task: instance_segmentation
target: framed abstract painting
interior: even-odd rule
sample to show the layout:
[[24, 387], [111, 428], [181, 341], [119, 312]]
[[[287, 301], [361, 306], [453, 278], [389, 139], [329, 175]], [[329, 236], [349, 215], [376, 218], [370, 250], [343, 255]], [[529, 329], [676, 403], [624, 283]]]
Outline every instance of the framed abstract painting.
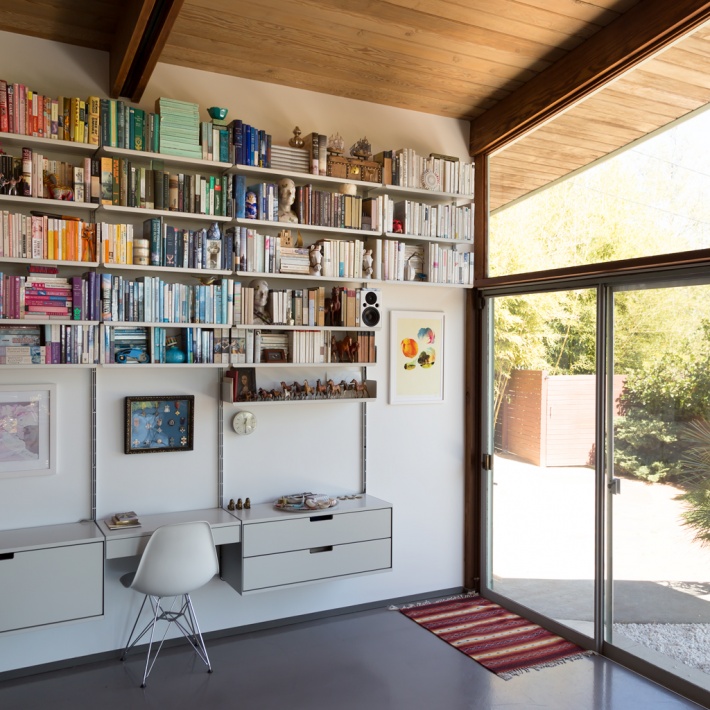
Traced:
[[443, 402], [444, 396], [444, 312], [408, 311], [392, 311], [390, 325], [390, 404], [430, 403]]

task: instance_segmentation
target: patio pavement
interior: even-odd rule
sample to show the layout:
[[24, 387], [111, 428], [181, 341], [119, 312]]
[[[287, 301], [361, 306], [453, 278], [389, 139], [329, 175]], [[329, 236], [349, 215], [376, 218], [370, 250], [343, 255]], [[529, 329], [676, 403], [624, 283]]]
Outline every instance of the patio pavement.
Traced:
[[[493, 575], [494, 589], [538, 611], [584, 631], [592, 620], [594, 554], [593, 545], [594, 506], [593, 489], [594, 470], [583, 467], [540, 468], [503, 455], [496, 455], [494, 467]], [[680, 491], [670, 486], [625, 479], [621, 481], [621, 494], [613, 497], [614, 622], [627, 623], [710, 623], [710, 546], [703, 546], [693, 540], [693, 532], [681, 525], [682, 503], [674, 499]]]

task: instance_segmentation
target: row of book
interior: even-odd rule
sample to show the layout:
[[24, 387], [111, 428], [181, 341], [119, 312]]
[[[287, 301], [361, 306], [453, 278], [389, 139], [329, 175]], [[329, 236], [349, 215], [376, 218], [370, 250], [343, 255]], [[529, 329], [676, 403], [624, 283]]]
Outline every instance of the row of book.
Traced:
[[95, 272], [88, 272], [81, 276], [61, 277], [51, 273], [32, 272], [26, 276], [22, 275], [0, 274], [0, 318], [10, 319], [71, 320], [98, 320], [100, 316], [97, 285], [99, 277]]
[[0, 257], [40, 259], [50, 259], [85, 262], [97, 262], [96, 242], [97, 224], [68, 217], [62, 218], [45, 215], [28, 215], [6, 211], [0, 211]]
[[151, 161], [151, 168], [137, 164], [130, 160], [122, 158], [101, 157], [100, 162], [100, 197], [99, 204], [128, 207], [174, 211], [196, 214], [226, 216], [231, 206], [230, 201], [223, 198], [229, 193], [231, 175], [216, 176], [165, 170], [162, 161]]
[[234, 119], [229, 125], [230, 149], [229, 153], [231, 162], [238, 165], [262, 167], [271, 168], [271, 150], [272, 136], [265, 131], [246, 123], [241, 119]]
[[94, 96], [85, 99], [78, 97], [48, 97], [22, 83], [12, 83], [0, 78], [0, 132], [5, 132], [53, 139], [73, 141], [98, 145], [100, 137], [99, 119], [100, 107], [99, 98]]
[[0, 326], [0, 365], [83, 364], [98, 364], [100, 360], [100, 343], [96, 325], [87, 324], [67, 325], [69, 324], [17, 325]]
[[[244, 227], [234, 229], [234, 263], [237, 271], [248, 273], [258, 273], [269, 274], [273, 273], [321, 276], [331, 278], [363, 278], [363, 266], [364, 244], [361, 240], [318, 240], [311, 248], [283, 246], [283, 240], [280, 235], [274, 236]], [[320, 270], [315, 273], [311, 268], [313, 262], [319, 264]], [[314, 262], [312, 249], [318, 249], [319, 258]]]
[[373, 262], [373, 278], [388, 281], [418, 281], [431, 283], [473, 285], [474, 252], [461, 250], [458, 245], [446, 246], [435, 243], [421, 245], [390, 239], [373, 239], [367, 244], [372, 248]]
[[152, 218], [143, 222], [143, 237], [148, 243], [150, 265], [213, 270], [233, 270], [234, 232], [228, 229], [223, 232], [215, 221], [209, 228], [193, 229], [182, 229], [166, 224], [162, 218]]
[[113, 274], [100, 274], [101, 319], [106, 322], [136, 322], [214, 324], [235, 324], [235, 291], [239, 294], [236, 302], [240, 303], [241, 283], [230, 279], [223, 279], [213, 284], [190, 284], [168, 283], [158, 277], [142, 276], [132, 280]]
[[373, 159], [383, 165], [383, 184], [412, 188], [427, 189], [434, 192], [445, 192], [469, 197], [473, 194], [474, 180], [474, 166], [472, 162], [464, 162], [455, 157], [432, 153], [428, 156], [419, 155], [413, 148], [403, 148], [395, 150], [385, 150], [375, 155]]
[[386, 196], [384, 206], [385, 214], [384, 219], [385, 231], [389, 233], [394, 232], [394, 220], [399, 221], [403, 234], [462, 241], [473, 243], [474, 223], [474, 208], [470, 205], [461, 205], [445, 204], [433, 205], [407, 200], [395, 202], [392, 198]]

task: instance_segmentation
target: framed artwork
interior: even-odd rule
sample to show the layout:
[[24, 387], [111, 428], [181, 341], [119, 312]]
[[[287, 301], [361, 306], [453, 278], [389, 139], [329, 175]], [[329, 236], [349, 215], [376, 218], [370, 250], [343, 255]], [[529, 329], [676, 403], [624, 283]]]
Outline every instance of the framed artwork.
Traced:
[[125, 397], [125, 454], [169, 452], [193, 450], [194, 412], [194, 395], [171, 395], [173, 396]]
[[444, 397], [443, 365], [444, 361], [444, 312], [406, 311], [392, 311], [390, 326], [390, 404], [427, 403], [442, 402]]
[[56, 474], [56, 423], [51, 411], [56, 408], [56, 386], [52, 384], [34, 384], [32, 385], [0, 385], [0, 477], [18, 477], [48, 475]]
[[235, 401], [251, 401], [255, 399], [257, 394], [255, 370], [253, 367], [240, 367], [236, 369], [235, 377], [236, 397]]

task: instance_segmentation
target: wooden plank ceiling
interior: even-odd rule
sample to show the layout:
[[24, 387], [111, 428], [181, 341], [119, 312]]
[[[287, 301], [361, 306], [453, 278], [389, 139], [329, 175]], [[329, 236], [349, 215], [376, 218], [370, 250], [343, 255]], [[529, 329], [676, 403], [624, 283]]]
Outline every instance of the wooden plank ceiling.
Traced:
[[[471, 121], [476, 119], [636, 5], [639, 0], [258, 0], [129, 0], [120, 4], [111, 0], [0, 0], [0, 29], [111, 52], [112, 77], [107, 78], [106, 93], [138, 100], [156, 61], [258, 80]], [[710, 33], [701, 31], [496, 155], [491, 166], [491, 208], [499, 207], [615, 149], [710, 100]], [[139, 50], [139, 21], [156, 39]]]

